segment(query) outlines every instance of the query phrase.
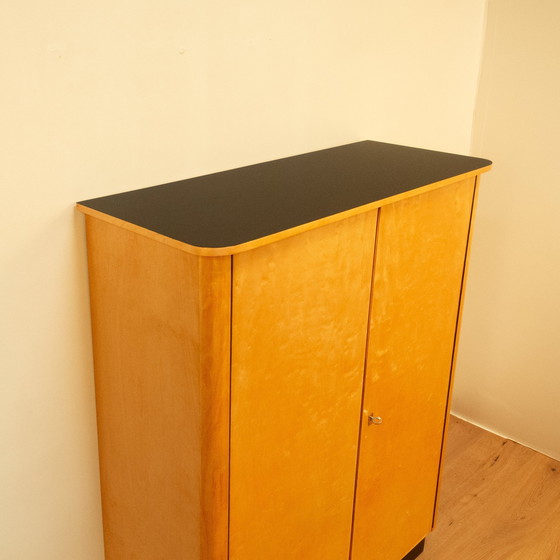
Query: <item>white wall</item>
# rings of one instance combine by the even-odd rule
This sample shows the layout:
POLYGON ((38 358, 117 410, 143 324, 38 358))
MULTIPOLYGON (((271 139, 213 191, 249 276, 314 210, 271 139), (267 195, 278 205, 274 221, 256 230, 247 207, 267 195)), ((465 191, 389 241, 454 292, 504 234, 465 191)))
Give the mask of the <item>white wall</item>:
POLYGON ((560 74, 560 3, 556 0, 489 0, 488 22, 474 132, 474 151, 494 160, 494 168, 483 180, 480 196, 455 389, 455 412, 466 418, 552 456, 560 459, 560 74))
POLYGON ((75 201, 363 139, 374 139, 468 153, 482 39, 484 0, 400 0, 216 1, 99 0, 95 2, 4 0, 0 30, 2 138, 1 220, 0 411, 0 557, 12 560, 101 560, 102 549, 83 219, 72 210, 75 201))

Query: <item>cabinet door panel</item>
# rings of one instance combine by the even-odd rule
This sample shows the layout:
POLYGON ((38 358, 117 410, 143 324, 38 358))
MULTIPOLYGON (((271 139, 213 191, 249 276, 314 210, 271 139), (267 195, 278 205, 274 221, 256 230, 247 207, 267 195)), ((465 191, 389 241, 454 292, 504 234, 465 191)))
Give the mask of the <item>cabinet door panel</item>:
POLYGON ((376 217, 375 210, 263 247, 234 256, 233 276, 230 509, 230 560, 339 560, 349 555, 366 339, 376 217))
POLYGON ((384 207, 380 210, 375 261, 364 395, 364 414, 362 420, 352 555, 352 560, 399 560, 421 540, 431 529, 461 289, 474 189, 474 179, 470 179, 384 207), (368 414, 381 417, 382 424, 368 424, 368 414))

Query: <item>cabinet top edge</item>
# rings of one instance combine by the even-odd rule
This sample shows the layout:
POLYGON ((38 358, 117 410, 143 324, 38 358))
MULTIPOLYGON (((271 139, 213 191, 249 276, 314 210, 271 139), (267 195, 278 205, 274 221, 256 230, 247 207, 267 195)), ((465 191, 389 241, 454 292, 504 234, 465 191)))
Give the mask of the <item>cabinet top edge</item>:
POLYGON ((481 158, 371 141, 363 141, 203 176, 78 202, 77 208, 81 212, 149 236, 192 253, 204 256, 232 255, 322 225, 488 171, 493 162, 481 158))

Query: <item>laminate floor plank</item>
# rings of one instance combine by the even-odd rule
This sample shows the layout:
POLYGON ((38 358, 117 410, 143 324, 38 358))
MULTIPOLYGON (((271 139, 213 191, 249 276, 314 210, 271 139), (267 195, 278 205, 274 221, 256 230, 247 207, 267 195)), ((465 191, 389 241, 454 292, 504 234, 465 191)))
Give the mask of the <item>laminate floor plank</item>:
POLYGON ((435 531, 427 538, 422 560, 560 560, 560 462, 456 418, 452 417, 450 422, 443 476, 435 531))

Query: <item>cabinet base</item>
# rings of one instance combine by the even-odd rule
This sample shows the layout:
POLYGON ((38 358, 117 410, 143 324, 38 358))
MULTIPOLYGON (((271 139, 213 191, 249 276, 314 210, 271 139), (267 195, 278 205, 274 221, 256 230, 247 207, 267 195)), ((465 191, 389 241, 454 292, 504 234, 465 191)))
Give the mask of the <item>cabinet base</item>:
POLYGON ((425 539, 424 539, 419 543, 401 560, 414 560, 422 553, 424 549, 425 539))

